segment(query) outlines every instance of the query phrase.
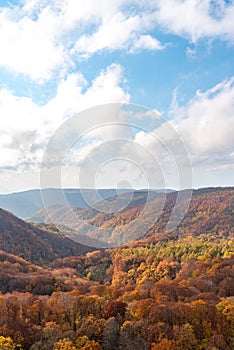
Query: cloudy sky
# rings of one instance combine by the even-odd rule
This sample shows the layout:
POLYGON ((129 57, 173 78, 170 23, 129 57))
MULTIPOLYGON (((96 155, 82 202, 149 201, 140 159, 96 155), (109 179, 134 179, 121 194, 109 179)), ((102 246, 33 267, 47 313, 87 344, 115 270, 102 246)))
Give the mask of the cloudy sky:
MULTIPOLYGON (((194 187, 226 185, 233 185, 234 157, 234 1, 230 0, 84 0, 14 0, 0 1, 0 193, 4 193, 40 187, 40 165, 47 144, 58 127, 75 114, 91 107, 112 102, 127 103, 143 106, 148 110, 158 111, 174 128, 185 144, 192 166, 194 187)), ((95 136, 76 148, 76 157, 84 158, 88 148, 100 146, 100 140, 95 136)), ((142 130, 137 130, 128 138, 135 142, 150 144, 142 130)), ((103 187, 114 185, 105 176, 113 170, 110 166, 98 180, 98 186, 103 187)), ((131 178, 136 170, 130 163, 120 166, 119 173, 125 168, 131 178)), ((66 181, 65 186, 75 186, 74 182, 66 181)), ((165 186, 170 187, 174 186, 173 182, 167 181, 165 186)), ((127 147, 122 155, 127 157, 127 147)), ((124 177, 123 180, 132 180, 124 177)))

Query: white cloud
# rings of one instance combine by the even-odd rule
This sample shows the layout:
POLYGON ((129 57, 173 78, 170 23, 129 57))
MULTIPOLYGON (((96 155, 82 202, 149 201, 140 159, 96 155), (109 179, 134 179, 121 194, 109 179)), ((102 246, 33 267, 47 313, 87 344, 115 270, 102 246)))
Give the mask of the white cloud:
POLYGON ((194 42, 201 38, 214 38, 219 37, 232 43, 233 43, 234 27, 234 2, 228 3, 223 0, 211 1, 213 0, 190 0, 186 1, 182 0, 159 0, 154 3, 153 7, 156 11, 155 16, 156 21, 166 30, 171 33, 185 37, 194 42))
POLYGON ((0 13, 0 45, 1 49, 0 60, 0 66, 13 70, 18 73, 28 75, 33 79, 41 81, 49 79, 53 70, 64 65, 65 64, 66 56, 64 47, 60 43, 56 41, 56 26, 57 22, 52 12, 47 7, 41 11, 36 21, 27 16, 22 16, 20 11, 16 12, 15 10, 3 9, 0 13))
POLYGON ((100 50, 107 49, 111 49, 111 50, 123 48, 127 46, 128 42, 134 34, 134 30, 138 29, 140 24, 140 20, 139 16, 135 16, 127 18, 121 13, 116 13, 112 18, 108 19, 108 21, 104 19, 103 22, 95 33, 91 35, 85 35, 80 38, 77 42, 75 48, 76 52, 93 53, 100 50))
POLYGON ((25 2, 24 6, 19 6, 0 8, 0 45, 1 49, 0 66, 28 76, 33 79, 42 82, 51 78, 54 71, 60 69, 61 75, 65 68, 77 61, 78 57, 91 55, 100 50, 115 50, 136 48, 138 52, 142 49, 156 50, 162 49, 162 45, 154 38, 144 32, 152 29, 152 18, 145 12, 138 14, 129 12, 123 7, 127 4, 121 0, 108 1, 104 0, 97 2, 93 0, 83 0, 41 1, 32 0, 25 2), (145 34, 145 41, 142 40, 141 34, 145 34))
POLYGON ((150 35, 144 35, 140 33, 152 26, 152 17, 145 14, 141 16, 139 15, 125 16, 122 12, 118 12, 110 18, 103 18, 103 20, 97 31, 90 35, 83 35, 77 42, 74 49, 76 52, 81 53, 86 56, 105 49, 112 50, 117 50, 124 49, 132 53, 141 51, 145 49, 155 51, 161 50, 165 47, 157 40, 150 35))
POLYGON ((0 8, 0 45, 1 49, 0 66, 28 76, 35 80, 42 82, 51 78, 53 72, 62 72, 82 57, 86 58, 98 52, 105 50, 124 50, 128 53, 137 53, 143 50, 159 51, 166 47, 152 33, 160 27, 168 32, 184 37, 194 42, 202 38, 220 38, 233 43, 234 31, 234 3, 227 4, 224 0, 215 1, 207 0, 202 1, 198 0, 160 0, 156 1, 146 0, 143 4, 137 0, 100 0, 97 5, 96 0, 76 0, 46 1, 28 0, 22 5, 0 8))
POLYGON ((120 85, 121 81, 124 83, 122 67, 117 64, 111 64, 105 71, 103 70, 99 76, 94 80, 92 85, 87 91, 85 95, 84 103, 84 107, 91 104, 96 105, 104 103, 117 102, 128 102, 130 98, 129 94, 126 93, 120 85))
POLYGON ((144 50, 142 49, 154 51, 161 50, 165 48, 158 40, 149 35, 140 35, 138 39, 134 42, 132 47, 130 50, 130 52, 136 52, 144 50))
POLYGON ((16 169, 23 168, 38 167, 43 153, 44 148, 48 139, 65 118, 72 116, 80 111, 93 106, 106 103, 119 102, 129 102, 129 96, 121 86, 123 79, 123 75, 122 68, 118 65, 113 64, 101 72, 86 91, 82 91, 87 82, 81 74, 70 74, 65 80, 61 80, 57 90, 56 96, 43 106, 37 104, 29 98, 15 96, 11 91, 4 89, 0 90, 0 113, 1 117, 0 132, 0 148, 2 156, 0 166, 4 169, 11 167, 16 169))
POLYGON ((229 155, 234 146, 233 141, 234 119, 234 78, 231 79, 224 81, 203 93, 199 91, 197 92, 195 97, 185 106, 179 106, 175 100, 170 111, 175 119, 174 123, 178 131, 182 136, 194 157, 194 162, 204 159, 212 161, 221 157, 224 161, 228 161, 229 155))

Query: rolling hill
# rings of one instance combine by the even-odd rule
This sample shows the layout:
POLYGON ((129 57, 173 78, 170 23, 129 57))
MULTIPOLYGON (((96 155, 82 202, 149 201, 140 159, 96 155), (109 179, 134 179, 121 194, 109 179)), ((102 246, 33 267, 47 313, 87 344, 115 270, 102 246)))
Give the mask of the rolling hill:
POLYGON ((94 249, 77 243, 58 233, 38 228, 18 218, 5 210, 0 209, 0 249, 8 253, 13 254, 33 263, 40 264, 51 262, 56 258, 83 254, 94 249))

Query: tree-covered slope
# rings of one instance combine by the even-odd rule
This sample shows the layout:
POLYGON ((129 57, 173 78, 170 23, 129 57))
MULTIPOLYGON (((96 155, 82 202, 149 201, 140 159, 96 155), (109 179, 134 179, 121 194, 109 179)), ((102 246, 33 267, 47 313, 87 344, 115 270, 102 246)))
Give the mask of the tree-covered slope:
POLYGON ((34 263, 40 264, 46 262, 50 262, 59 257, 62 257, 82 254, 92 250, 92 248, 78 244, 66 237, 55 232, 43 230, 23 221, 10 213, 1 209, 0 210, 0 250, 19 256, 34 263))

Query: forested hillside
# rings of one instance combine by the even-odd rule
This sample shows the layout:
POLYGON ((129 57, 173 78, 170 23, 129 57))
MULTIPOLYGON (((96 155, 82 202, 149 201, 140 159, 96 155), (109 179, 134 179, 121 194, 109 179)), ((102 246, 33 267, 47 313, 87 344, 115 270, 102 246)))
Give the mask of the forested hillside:
MULTIPOLYGON (((143 192, 137 191, 130 202, 126 207, 119 211, 114 210, 116 204, 113 204, 113 213, 105 213, 106 203, 99 203, 100 210, 89 208, 81 210, 75 207, 69 208, 51 207, 49 217, 44 209, 40 211, 30 220, 50 223, 51 221, 59 225, 67 226, 76 232, 71 233, 71 237, 78 242, 84 243, 84 235, 102 243, 96 247, 115 246, 122 245, 141 238, 156 238, 166 233, 166 227, 169 220, 177 199, 178 193, 176 192, 166 193, 156 193, 147 204, 147 210, 144 209, 148 195, 147 191, 143 192), (142 219, 145 225, 130 225, 135 220, 137 220, 144 210, 144 215, 142 219), (155 216, 160 212, 159 219, 155 216), (148 227, 148 231, 144 229, 148 227)), ((193 195, 188 209, 181 223, 175 230, 170 233, 170 236, 187 235, 196 235, 210 233, 217 233, 225 235, 234 235, 234 188, 208 188, 193 191, 193 195)), ((182 200, 177 207, 178 212, 183 212, 184 201, 182 200)), ((123 194, 118 202, 118 205, 125 202, 127 195, 123 194)), ((112 202, 115 203, 114 198, 109 199, 110 207, 112 202)), ((69 233, 65 228, 65 232, 69 233)))
POLYGON ((23 258, 34 263, 44 264, 52 261, 58 257, 62 257, 74 255, 78 255, 93 250, 92 248, 78 244, 66 237, 55 231, 55 232, 44 230, 36 227, 16 217, 10 213, 0 209, 0 250, 16 255, 18 255, 23 258))
MULTIPOLYGON (((117 248, 96 250, 80 255, 80 248, 76 243, 69 240, 69 246, 65 245, 64 238, 55 226, 42 224, 38 227, 25 223, 8 213, 1 211, 1 243, 3 247, 0 255, 0 349, 9 350, 15 349, 34 350, 232 350, 234 346, 234 273, 233 202, 233 189, 207 189, 195 191, 188 213, 179 228, 173 234, 166 234, 163 229, 168 213, 166 209, 157 226, 157 231, 148 232, 143 238, 117 248), (29 261, 5 251, 6 243, 15 248, 19 245, 18 253, 26 246, 36 258, 27 255, 29 261), (42 241, 51 253, 43 260, 39 248, 42 241), (64 244, 66 254, 54 250, 53 240, 57 237, 56 244, 62 249, 64 244), (70 250, 70 243, 74 244, 73 248, 79 250, 70 250), (30 249, 35 239, 35 250, 30 249)), ((170 196, 167 203, 168 208, 175 198, 170 196)))
MULTIPOLYGON (((189 237, 160 242, 142 247, 129 247, 88 253, 82 257, 71 257, 54 261, 53 268, 46 272, 54 282, 52 291, 50 279, 44 281, 44 290, 25 292, 25 286, 12 294, 4 293, 0 298, 0 333, 4 340, 12 344, 10 349, 14 349, 14 344, 20 344, 23 349, 39 350, 44 349, 105 349, 141 350, 170 349, 178 350, 195 349, 215 349, 232 350, 234 343, 234 304, 233 300, 234 290, 234 244, 231 238, 211 235, 207 237, 189 237)), ((1 272, 10 268, 9 264, 1 268, 1 272)), ((36 271, 38 267, 28 266, 36 271)), ((38 283, 43 286, 39 279, 38 283)))

